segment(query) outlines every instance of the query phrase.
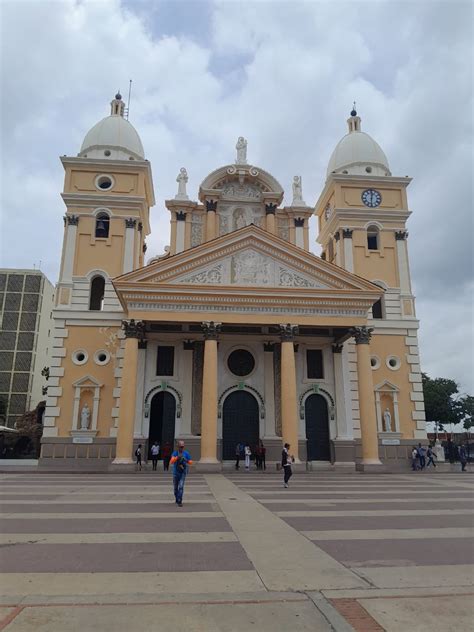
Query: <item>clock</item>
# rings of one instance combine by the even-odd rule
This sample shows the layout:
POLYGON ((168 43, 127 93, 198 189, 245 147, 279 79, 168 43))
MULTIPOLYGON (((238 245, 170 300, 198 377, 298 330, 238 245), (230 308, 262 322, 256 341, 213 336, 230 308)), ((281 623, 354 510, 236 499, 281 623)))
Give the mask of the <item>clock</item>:
POLYGON ((367 189, 362 192, 361 198, 364 204, 369 207, 374 208, 379 206, 382 200, 382 196, 377 190, 371 189, 367 189))

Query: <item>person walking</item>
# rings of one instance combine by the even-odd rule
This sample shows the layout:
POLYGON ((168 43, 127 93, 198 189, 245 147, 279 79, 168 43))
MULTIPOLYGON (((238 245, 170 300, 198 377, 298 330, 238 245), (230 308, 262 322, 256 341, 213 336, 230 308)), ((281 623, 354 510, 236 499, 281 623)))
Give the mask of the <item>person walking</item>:
POLYGON ((242 445, 240 442, 236 445, 235 452, 236 461, 235 464, 235 469, 239 471, 240 467, 239 465, 242 451, 242 445))
POLYGON ((260 442, 258 441, 254 448, 255 459, 255 463, 256 467, 257 470, 261 468, 260 449, 260 442))
POLYGON ((173 481, 175 500, 176 504, 182 508, 183 504, 184 485, 189 465, 193 464, 190 454, 184 448, 184 441, 178 441, 178 449, 172 453, 170 462, 173 467, 173 481))
POLYGON ((245 469, 248 470, 250 469, 250 458, 252 453, 251 452, 250 446, 247 444, 246 444, 244 449, 245 461, 245 469))
POLYGON ((467 455, 465 447, 463 443, 459 448, 458 452, 459 454, 459 458, 462 468, 462 472, 466 471, 467 459, 467 455))
POLYGON ((163 445, 162 450, 163 467, 164 471, 168 471, 169 467, 172 449, 171 450, 171 445, 168 441, 163 445))
POLYGON ((285 442, 282 452, 282 459, 281 463, 284 474, 284 487, 288 489, 288 482, 292 475, 292 468, 291 466, 295 459, 289 454, 290 444, 286 443, 285 442))
POLYGON ((155 441, 151 448, 152 468, 153 472, 157 470, 157 465, 160 447, 157 441, 155 441))
POLYGON ((431 447, 430 445, 427 449, 427 453, 426 455, 428 458, 427 465, 426 463, 426 468, 427 468, 431 465, 436 468, 436 464, 434 461, 434 457, 436 456, 431 447))
POLYGON ((141 471, 142 469, 142 446, 140 443, 135 451, 136 463, 137 470, 141 471))

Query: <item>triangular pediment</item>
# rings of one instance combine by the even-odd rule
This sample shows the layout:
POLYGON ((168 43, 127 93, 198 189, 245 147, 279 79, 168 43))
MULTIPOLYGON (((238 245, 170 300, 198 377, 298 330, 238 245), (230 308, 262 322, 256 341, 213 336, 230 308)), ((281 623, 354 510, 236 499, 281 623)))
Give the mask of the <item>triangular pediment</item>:
POLYGON ((270 233, 252 225, 219 238, 192 249, 157 262, 118 278, 114 281, 118 286, 131 283, 161 285, 224 286, 256 288, 304 288, 318 290, 357 290, 370 291, 376 289, 371 283, 323 260, 318 257, 279 238, 270 233))

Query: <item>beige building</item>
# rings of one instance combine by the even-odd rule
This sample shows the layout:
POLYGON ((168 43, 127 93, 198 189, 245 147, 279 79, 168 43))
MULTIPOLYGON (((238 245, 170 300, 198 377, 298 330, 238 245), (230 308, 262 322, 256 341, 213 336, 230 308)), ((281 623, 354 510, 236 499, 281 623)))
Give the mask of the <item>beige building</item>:
POLYGON ((46 399, 43 388, 47 383, 46 378, 41 374, 43 368, 49 366, 50 360, 49 356, 50 336, 53 325, 52 315, 54 287, 41 271, 28 269, 0 269, 0 398, 3 402, 5 419, 0 420, 0 424, 5 424, 13 428, 21 416, 26 412, 35 408, 42 401, 46 399))
POLYGON ((355 110, 348 120, 349 129, 330 157, 325 187, 315 205, 305 204, 300 176, 292 177, 292 204, 283 207, 284 189, 274 176, 247 161, 247 140, 238 138, 235 160, 205 176, 193 200, 188 194, 186 169, 179 170, 177 196, 165 202, 170 215, 170 246, 165 254, 144 262, 150 209, 154 204, 152 173, 137 132, 124 117, 122 96, 116 95, 109 115, 89 131, 77 157, 62 157, 65 174, 63 197, 66 207, 63 252, 54 313, 55 325, 41 464, 96 468, 125 467, 132 462, 135 445, 184 439, 200 469, 216 470, 233 461, 237 442, 265 443, 268 461, 280 459, 282 442, 288 442, 297 459, 311 467, 375 469, 406 467, 411 444, 426 437, 414 298, 411 291, 406 226, 409 212, 406 190, 411 178, 392 176, 384 151, 362 129, 355 110), (317 215, 322 257, 311 254, 308 219, 317 215))

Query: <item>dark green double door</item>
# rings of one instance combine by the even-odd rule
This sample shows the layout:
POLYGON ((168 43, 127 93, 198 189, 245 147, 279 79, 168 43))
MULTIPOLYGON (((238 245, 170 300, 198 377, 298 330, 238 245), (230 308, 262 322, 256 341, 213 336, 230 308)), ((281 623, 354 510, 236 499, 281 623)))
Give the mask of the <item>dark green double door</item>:
POLYGON ((176 404, 175 399, 169 392, 161 391, 152 398, 150 409, 150 420, 148 444, 148 455, 151 459, 150 449, 156 440, 161 447, 168 441, 174 449, 176 404))
POLYGON ((330 461, 330 434, 329 429, 328 406, 325 398, 318 394, 312 394, 306 399, 305 404, 306 435, 307 441, 307 461, 330 461))
POLYGON ((237 443, 248 444, 253 451, 259 440, 259 413, 258 404, 255 398, 249 393, 243 390, 231 392, 224 401, 223 410, 222 447, 222 460, 231 460, 235 459, 235 451, 237 443))

